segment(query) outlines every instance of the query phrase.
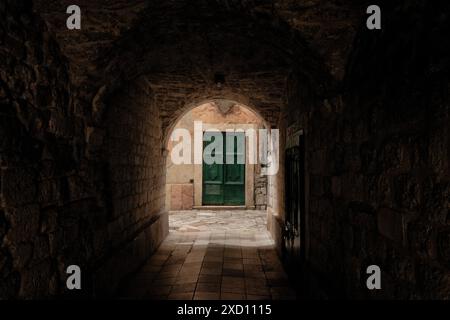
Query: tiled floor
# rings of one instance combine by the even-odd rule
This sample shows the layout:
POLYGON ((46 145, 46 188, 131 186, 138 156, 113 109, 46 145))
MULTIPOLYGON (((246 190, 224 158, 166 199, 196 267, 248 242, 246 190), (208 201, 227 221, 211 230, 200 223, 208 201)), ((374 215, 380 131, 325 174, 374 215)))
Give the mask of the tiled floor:
POLYGON ((199 300, 233 299, 235 300, 296 299, 295 292, 289 286, 289 282, 273 247, 273 241, 266 229, 266 213, 262 211, 174 211, 169 215, 170 234, 147 263, 126 286, 122 294, 124 298, 199 300))

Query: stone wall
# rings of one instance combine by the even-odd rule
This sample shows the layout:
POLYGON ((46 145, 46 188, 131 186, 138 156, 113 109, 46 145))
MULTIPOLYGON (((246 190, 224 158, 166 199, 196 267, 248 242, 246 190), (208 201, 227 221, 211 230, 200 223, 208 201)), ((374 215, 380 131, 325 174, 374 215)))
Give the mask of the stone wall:
POLYGON ((30 12, 31 4, 25 1, 1 1, 0 6, 0 155, 1 166, 0 243, 0 298, 28 298, 54 295, 61 291, 65 265, 73 261, 85 267, 89 254, 89 234, 81 231, 81 224, 89 228, 86 215, 78 214, 88 210, 94 204, 82 187, 82 178, 77 170, 83 152, 84 140, 83 119, 74 107, 66 63, 61 57, 57 46, 48 33, 45 25, 30 12))
POLYGON ((441 46, 448 32, 448 15, 442 14, 446 10, 419 2, 414 5, 399 5, 385 10, 383 32, 373 33, 362 27, 354 47, 347 70, 345 85, 343 91, 334 95, 317 93, 303 81, 301 74, 296 75, 290 87, 289 109, 296 113, 295 122, 286 117, 288 124, 296 123, 306 130, 307 169, 309 182, 309 209, 307 219, 307 255, 308 265, 322 281, 314 285, 328 290, 320 292, 320 296, 337 297, 343 290, 349 298, 388 298, 413 299, 450 298, 449 240, 450 177, 449 104, 449 77, 448 50, 441 46), (382 271, 382 291, 369 291, 366 287, 366 267, 373 264, 379 265, 382 271))
POLYGON ((159 119, 159 110, 152 101, 152 95, 148 83, 136 81, 117 92, 110 100, 110 104, 108 108, 106 142, 107 148, 108 176, 111 180, 112 211, 111 209, 112 220, 120 219, 127 216, 136 219, 124 225, 138 225, 147 217, 151 217, 160 213, 164 208, 165 165, 164 150, 160 147, 162 143, 162 134, 159 119))
POLYGON ((255 173, 254 179, 255 179, 254 185, 255 191, 255 206, 257 210, 265 210, 267 207, 267 187, 268 189, 267 182, 267 176, 263 175, 260 175, 261 171, 260 167, 258 167, 255 173))
POLYGON ((96 241, 104 246, 101 251, 113 253, 106 263, 97 270, 94 277, 101 294, 111 294, 115 288, 119 285, 120 275, 126 275, 134 271, 138 267, 151 255, 168 233, 168 219, 167 214, 164 210, 165 203, 165 155, 162 147, 162 133, 159 117, 159 110, 154 103, 149 84, 145 78, 140 78, 118 89, 106 102, 107 108, 104 124, 106 125, 104 142, 105 199, 107 209, 106 226, 96 231, 96 241), (121 263, 126 256, 127 264, 121 263))
POLYGON ((0 6, 0 152, 0 298, 28 298, 60 296, 102 296, 112 294, 124 276, 139 266, 152 252, 168 232, 167 218, 162 210, 164 205, 164 159, 161 148, 162 134, 157 107, 151 101, 148 84, 136 81, 133 89, 125 87, 117 91, 112 100, 93 99, 94 108, 78 97, 82 87, 75 88, 69 75, 69 68, 43 22, 33 13, 31 1, 1 1, 0 6), (66 268, 71 264, 80 265, 82 272, 82 292, 66 290, 66 268), (101 111, 97 106, 105 106, 101 111))
POLYGON ((195 69, 188 72, 182 70, 180 75, 166 74, 147 75, 147 77, 152 84, 156 103, 160 106, 161 112, 161 120, 164 133, 168 136, 178 120, 189 110, 204 103, 219 99, 234 101, 240 104, 248 106, 257 111, 262 118, 269 124, 275 126, 279 120, 280 112, 284 102, 283 97, 286 76, 276 71, 266 72, 259 72, 240 74, 231 74, 226 77, 226 83, 223 87, 219 88, 210 81, 214 78, 195 77, 195 69))

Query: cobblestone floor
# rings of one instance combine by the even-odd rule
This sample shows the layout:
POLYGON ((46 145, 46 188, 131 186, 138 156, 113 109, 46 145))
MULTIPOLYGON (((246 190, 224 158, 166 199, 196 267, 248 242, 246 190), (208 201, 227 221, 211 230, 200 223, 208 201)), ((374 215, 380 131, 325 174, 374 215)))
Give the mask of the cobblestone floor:
POLYGON ((295 291, 290 288, 288 280, 274 249, 274 243, 266 229, 266 213, 261 211, 174 211, 169 214, 170 233, 157 251, 125 287, 121 295, 125 298, 196 300, 249 300, 296 299, 295 291))

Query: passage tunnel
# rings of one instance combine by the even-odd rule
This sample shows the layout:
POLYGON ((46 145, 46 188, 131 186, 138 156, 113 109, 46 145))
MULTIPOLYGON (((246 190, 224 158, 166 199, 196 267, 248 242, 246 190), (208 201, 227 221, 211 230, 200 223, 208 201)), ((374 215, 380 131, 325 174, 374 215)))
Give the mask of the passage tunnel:
MULTIPOLYGON (((67 12, 67 1, 5 0, 0 5, 0 299, 101 298, 280 300, 311 299, 450 299, 450 182, 448 5, 418 1, 413 4, 381 2, 381 30, 369 28, 367 6, 363 1, 213 1, 79 0, 75 11, 67 12), (254 165, 246 155, 243 164, 199 164, 178 166, 170 159, 175 143, 169 139, 177 127, 193 128, 195 120, 204 123, 201 139, 214 128, 225 136, 226 130, 251 129, 278 134, 276 152, 269 147, 274 140, 254 148, 271 161, 254 165), (69 28, 69 19, 79 12, 80 27, 69 28), (371 277, 370 269, 381 272, 381 289, 371 277), (81 270, 81 278, 71 278, 71 265, 81 270), (278 169, 272 174, 266 174, 274 164, 278 169)), ((214 156, 238 158, 253 146, 245 133, 232 150, 215 149, 214 156)), ((201 140, 200 154, 209 147, 201 140)))

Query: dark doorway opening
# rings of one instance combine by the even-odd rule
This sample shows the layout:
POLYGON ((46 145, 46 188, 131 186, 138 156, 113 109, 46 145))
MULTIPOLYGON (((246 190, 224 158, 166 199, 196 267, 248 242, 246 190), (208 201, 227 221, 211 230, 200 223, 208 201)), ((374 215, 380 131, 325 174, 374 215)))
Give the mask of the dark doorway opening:
POLYGON ((305 137, 302 131, 295 140, 295 144, 286 149, 285 154, 285 208, 286 212, 284 225, 283 244, 283 259, 290 270, 297 271, 290 274, 298 276, 298 270, 301 270, 304 265, 306 250, 306 239, 305 235, 306 231, 305 214, 306 209, 305 202, 306 195, 305 184, 305 137))

